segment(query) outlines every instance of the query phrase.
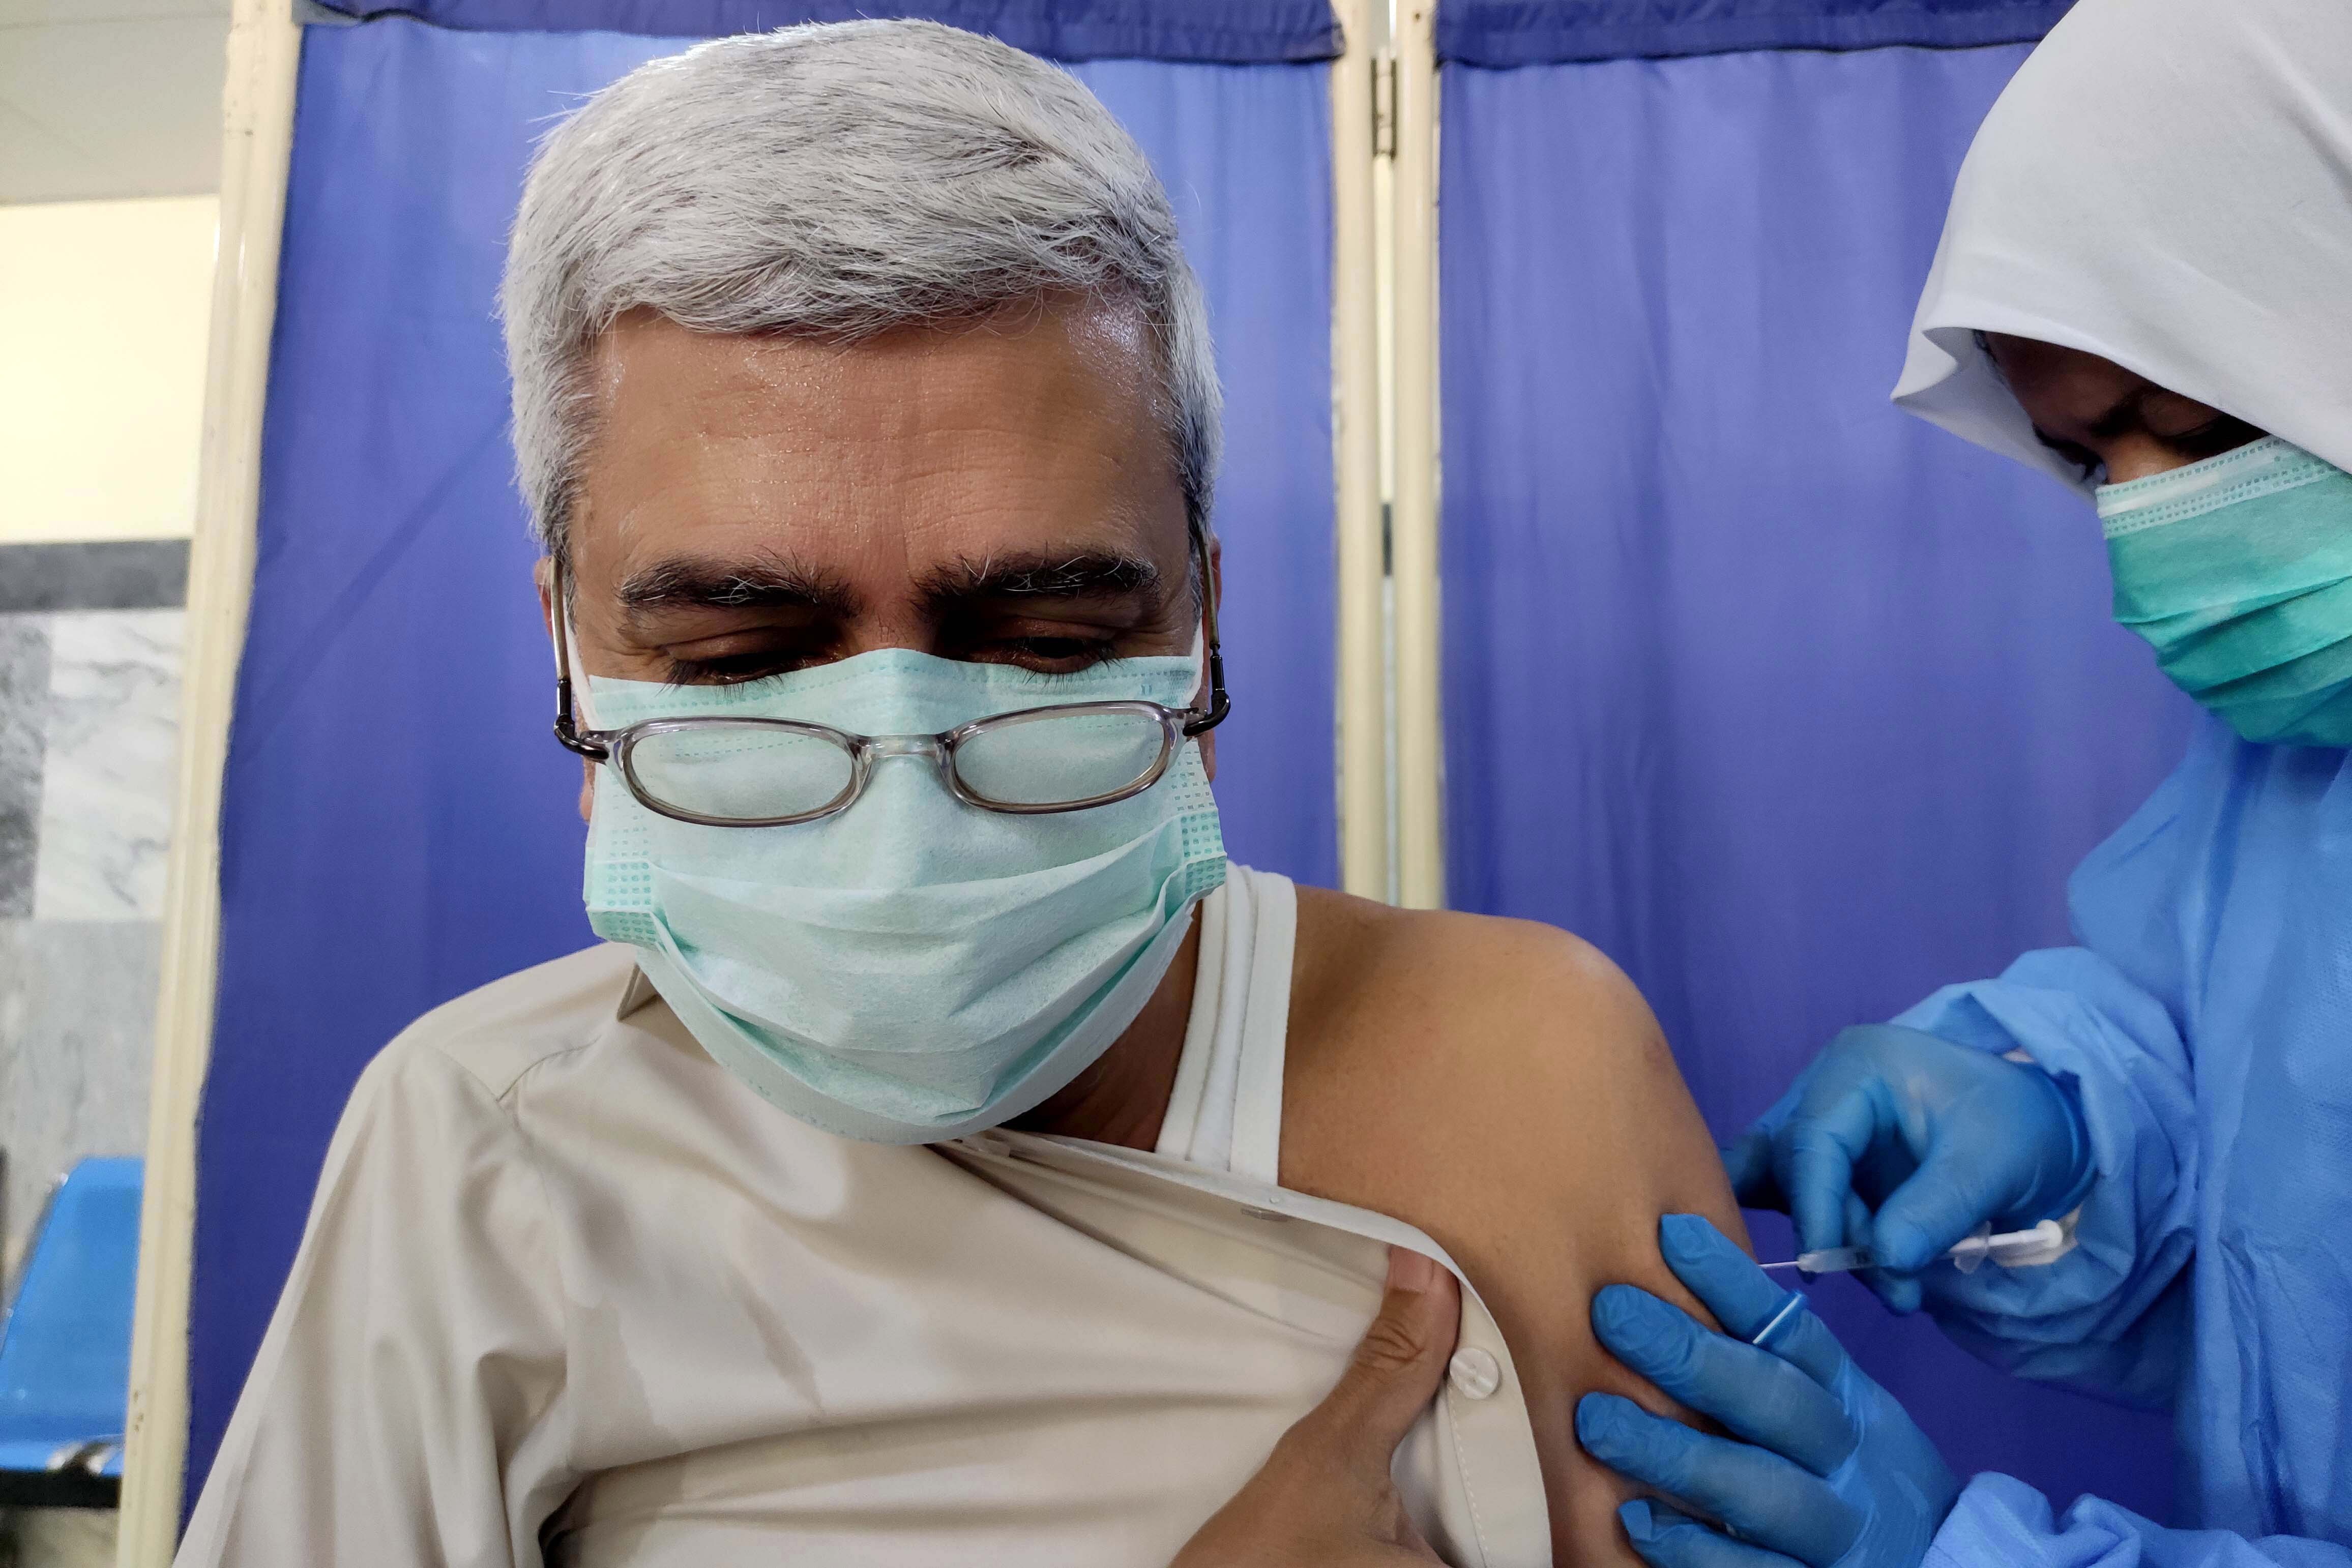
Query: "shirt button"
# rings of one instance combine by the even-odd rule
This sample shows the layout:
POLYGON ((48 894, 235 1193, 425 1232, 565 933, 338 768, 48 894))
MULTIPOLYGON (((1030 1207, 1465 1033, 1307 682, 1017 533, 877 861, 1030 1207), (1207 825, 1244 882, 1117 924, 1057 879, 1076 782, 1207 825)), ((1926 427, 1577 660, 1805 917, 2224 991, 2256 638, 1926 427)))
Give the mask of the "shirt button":
POLYGON ((1471 1347, 1458 1350, 1450 1360, 1448 1370, 1449 1380, 1454 1390, 1469 1399, 1483 1400, 1496 1392, 1501 1382, 1501 1369, 1494 1355, 1482 1348, 1471 1347))

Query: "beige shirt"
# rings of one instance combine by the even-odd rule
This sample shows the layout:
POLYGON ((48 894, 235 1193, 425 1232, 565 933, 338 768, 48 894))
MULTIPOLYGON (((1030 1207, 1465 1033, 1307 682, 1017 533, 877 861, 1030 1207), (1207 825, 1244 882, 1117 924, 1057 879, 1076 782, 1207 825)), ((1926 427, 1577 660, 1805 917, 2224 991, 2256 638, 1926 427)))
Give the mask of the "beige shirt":
MULTIPOLYGON (((305 1239, 177 1560, 183 1568, 394 1564, 685 1568, 808 1563, 880 1568, 1160 1568, 1256 1469, 1279 1434, 1329 1389, 1376 1305, 1390 1241, 1444 1254, 1403 1223, 1275 1187, 1238 1144, 1226 1166, 1001 1131, 927 1148, 855 1144, 812 1129, 771 1106, 705 1055, 619 947, 603 946, 513 976, 426 1015, 362 1076, 328 1155, 305 1239)), ((1449 1563, 1527 1568, 1550 1561, 1543 1486, 1519 1385, 1495 1322, 1466 1285, 1462 1338, 1448 1385, 1397 1460, 1410 1506, 1449 1563)), ((1203 963, 1188 1053, 1233 1030, 1286 1016, 1288 927, 1203 963)), ((1241 873, 1223 898, 1248 900, 1279 879, 1241 873)), ((1265 1077, 1264 1049, 1242 1052, 1235 1082, 1265 1077)))

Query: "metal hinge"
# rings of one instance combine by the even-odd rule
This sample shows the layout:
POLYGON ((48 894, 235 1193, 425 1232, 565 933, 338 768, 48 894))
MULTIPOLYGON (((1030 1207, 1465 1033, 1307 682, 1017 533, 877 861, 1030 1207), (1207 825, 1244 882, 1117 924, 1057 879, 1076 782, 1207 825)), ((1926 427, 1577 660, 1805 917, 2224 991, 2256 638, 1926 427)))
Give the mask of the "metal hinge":
POLYGON ((1397 58, 1392 55, 1383 55, 1373 58, 1372 116, 1373 153, 1377 158, 1393 159, 1396 155, 1397 135, 1397 58))

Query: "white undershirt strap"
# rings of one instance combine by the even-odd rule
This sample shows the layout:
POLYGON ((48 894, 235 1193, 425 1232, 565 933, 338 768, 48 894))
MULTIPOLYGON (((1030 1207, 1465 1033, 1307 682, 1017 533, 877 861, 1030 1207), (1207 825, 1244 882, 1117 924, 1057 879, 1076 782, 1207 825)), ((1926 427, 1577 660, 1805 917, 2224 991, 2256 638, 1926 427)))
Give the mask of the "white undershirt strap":
POLYGON ((1200 956, 1192 1007, 1171 1100, 1157 1145, 1158 1154, 1278 1186, 1283 1076, 1296 933, 1296 886, 1286 877, 1234 865, 1223 886, 1202 902, 1200 956))

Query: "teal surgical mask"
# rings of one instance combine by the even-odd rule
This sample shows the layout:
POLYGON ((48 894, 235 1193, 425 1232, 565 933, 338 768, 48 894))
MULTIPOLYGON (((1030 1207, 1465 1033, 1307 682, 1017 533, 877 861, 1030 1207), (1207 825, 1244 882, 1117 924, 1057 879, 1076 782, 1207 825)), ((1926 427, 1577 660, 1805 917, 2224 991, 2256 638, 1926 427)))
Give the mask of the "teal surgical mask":
POLYGON ((2116 618, 2155 646, 2161 669, 2180 687, 2252 741, 2285 745, 2352 747, 2352 476, 2278 438, 2267 438, 2223 455, 2141 480, 2100 487, 2096 501, 2111 558, 2116 618))
MULTIPOLYGON (((651 810, 605 763, 597 767, 584 885, 591 924, 601 936, 638 946, 644 971, 696 1039, 722 1064, 785 1112, 838 1135, 891 1144, 940 1141, 1005 1122, 1042 1103, 1097 1060, 1139 1013, 1181 946, 1192 905, 1224 879, 1222 834, 1197 742, 1171 732, 1166 771, 1139 793, 1107 804, 1040 815, 986 810, 957 798, 936 758, 916 748, 877 747, 862 794, 834 814, 785 826, 709 826, 651 810)), ((1181 709, 1200 685, 1198 658, 1135 658, 1056 676, 892 649, 730 687, 690 687, 593 678, 593 720, 611 734, 648 720, 706 716, 787 719, 869 737, 931 737, 992 715, 1082 702, 1143 701, 1181 709)), ((707 738, 695 747, 639 742, 634 758, 641 785, 688 779, 710 799, 741 800, 819 768, 818 749, 747 761, 742 748, 707 738)), ((961 760, 956 777, 1008 800, 1032 779, 1099 776, 1109 743, 1062 720, 1018 727, 1010 748, 961 760)))

